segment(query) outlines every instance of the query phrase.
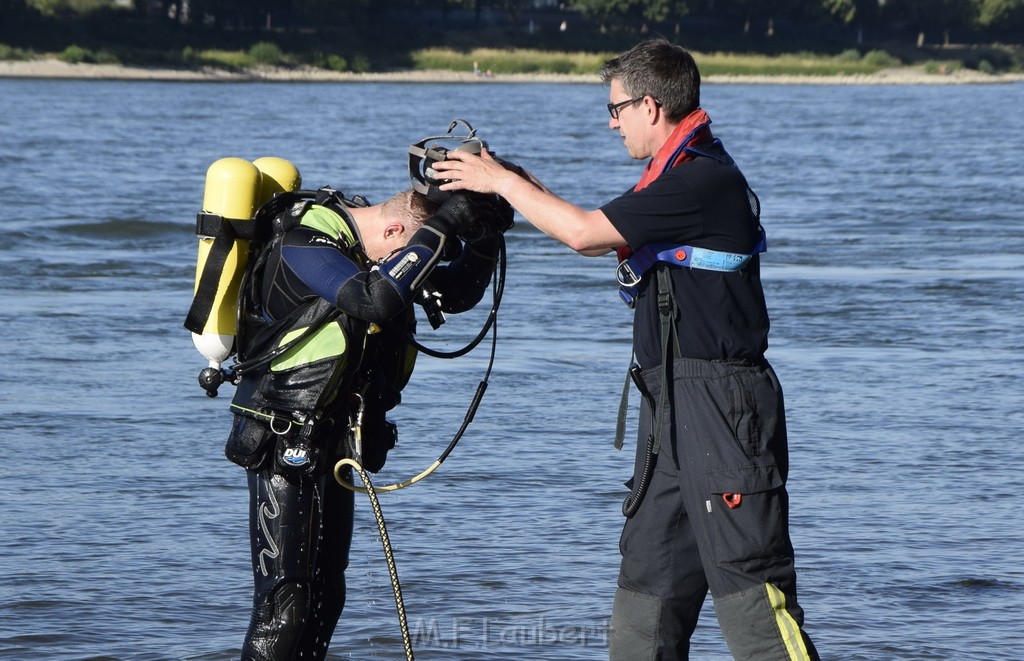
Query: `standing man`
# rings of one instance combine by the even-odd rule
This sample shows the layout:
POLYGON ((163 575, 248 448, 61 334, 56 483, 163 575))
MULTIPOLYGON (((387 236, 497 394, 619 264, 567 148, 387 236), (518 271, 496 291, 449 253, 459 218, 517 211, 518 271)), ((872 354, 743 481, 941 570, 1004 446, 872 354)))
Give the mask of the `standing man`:
POLYGON ((343 456, 354 456, 369 471, 379 471, 396 439, 395 428, 384 415, 398 403, 413 366, 408 337, 415 319, 410 305, 426 287, 443 312, 462 312, 480 301, 493 271, 500 238, 498 233, 511 225, 512 208, 488 196, 457 192, 440 205, 409 189, 375 206, 358 205, 330 191, 313 203, 301 202, 275 216, 273 240, 251 260, 241 295, 238 371, 242 376, 231 406, 235 419, 225 450, 229 459, 247 469, 254 590, 252 616, 241 654, 243 661, 323 660, 345 602, 345 580, 353 523, 353 496, 332 477, 332 467, 343 456), (362 448, 353 444, 355 424, 362 428, 362 448))
POLYGON ((620 542, 622 559, 611 619, 610 656, 615 661, 686 659, 702 603, 710 589, 722 631, 734 658, 753 661, 793 661, 819 658, 803 628, 803 612, 797 602, 793 551, 788 531, 786 480, 788 456, 782 391, 765 357, 769 322, 759 275, 759 204, 738 167, 709 129, 710 119, 699 106, 700 74, 688 51, 663 39, 652 38, 604 64, 599 75, 610 87, 610 129, 617 131, 632 159, 651 159, 636 187, 590 212, 561 199, 521 169, 505 166, 488 155, 457 154, 435 167, 448 182, 442 189, 499 193, 537 228, 582 254, 594 257, 618 249, 622 258, 636 252, 618 268, 623 297, 635 307, 633 343, 636 366, 630 371, 643 395, 633 490, 624 507, 627 518, 620 542))

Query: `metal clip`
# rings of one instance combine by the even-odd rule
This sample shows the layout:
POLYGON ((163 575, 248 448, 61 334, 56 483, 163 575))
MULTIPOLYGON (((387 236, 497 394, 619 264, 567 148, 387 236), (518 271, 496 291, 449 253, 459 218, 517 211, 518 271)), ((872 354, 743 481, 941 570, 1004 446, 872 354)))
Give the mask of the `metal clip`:
POLYGON ((281 418, 277 416, 272 414, 270 417, 270 422, 269 426, 271 431, 276 434, 281 435, 285 435, 290 432, 293 425, 292 420, 285 418, 281 418), (284 420, 287 425, 284 430, 280 431, 274 427, 278 420, 284 420))
POLYGON ((642 274, 637 274, 630 265, 628 260, 623 260, 616 268, 616 279, 621 286, 628 287, 634 287, 638 285, 642 278, 642 274))
POLYGON ((355 395, 359 401, 359 406, 357 411, 356 418, 354 423, 354 427, 361 429, 363 425, 364 414, 365 408, 365 399, 361 393, 356 393, 355 395))
POLYGON ((363 423, 365 404, 365 400, 362 393, 357 392, 353 395, 359 399, 359 405, 356 414, 349 429, 352 437, 352 449, 356 457, 357 461, 361 461, 363 448, 362 443, 362 435, 361 431, 363 423))
POLYGON ((628 373, 635 386, 642 396, 648 403, 653 411, 655 408, 655 401, 652 394, 643 379, 642 374, 642 369, 639 364, 634 363, 629 368, 628 373))

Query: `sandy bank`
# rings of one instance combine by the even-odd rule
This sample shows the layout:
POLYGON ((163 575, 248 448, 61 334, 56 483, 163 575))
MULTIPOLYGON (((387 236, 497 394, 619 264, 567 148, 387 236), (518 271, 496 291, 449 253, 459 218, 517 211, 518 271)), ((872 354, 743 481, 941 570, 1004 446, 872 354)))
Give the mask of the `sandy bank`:
POLYGON ((209 67, 194 69, 175 69, 140 67, 104 64, 71 64, 53 59, 40 59, 29 61, 0 61, 0 77, 19 78, 123 80, 236 82, 258 81, 275 82, 396 82, 429 83, 446 82, 459 83, 494 82, 568 82, 589 83, 598 82, 597 77, 548 74, 501 74, 490 77, 474 75, 470 72, 442 71, 405 71, 381 73, 363 73, 339 72, 309 67, 284 68, 276 67, 262 67, 238 71, 230 71, 209 67))
MULTIPOLYGON (((443 71, 405 71, 381 73, 363 73, 337 72, 307 67, 291 68, 265 67, 235 72, 212 68, 188 69, 169 69, 100 64, 70 64, 54 59, 38 59, 30 61, 0 61, 0 77, 15 78, 66 79, 233 82, 257 81, 278 82, 394 82, 417 83, 527 83, 546 82, 569 83, 598 83, 597 75, 541 74, 497 74, 493 76, 476 76, 469 72, 443 71)), ((707 76, 703 81, 712 84, 843 84, 854 85, 877 84, 985 84, 1019 82, 1024 81, 1023 74, 991 75, 969 70, 960 70, 947 74, 927 74, 918 69, 908 67, 884 70, 870 75, 805 76, 789 75, 769 76, 765 75, 707 76)))

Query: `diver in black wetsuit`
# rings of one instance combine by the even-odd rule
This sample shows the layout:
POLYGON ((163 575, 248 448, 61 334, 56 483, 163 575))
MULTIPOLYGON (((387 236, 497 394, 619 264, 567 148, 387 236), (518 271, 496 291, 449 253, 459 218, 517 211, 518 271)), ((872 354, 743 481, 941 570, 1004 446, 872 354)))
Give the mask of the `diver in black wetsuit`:
POLYGON ((472 308, 482 297, 495 265, 501 231, 511 226, 512 208, 495 196, 456 194, 439 206, 419 193, 406 191, 377 206, 357 206, 336 195, 317 204, 301 203, 274 221, 279 231, 254 261, 243 286, 239 341, 240 362, 266 355, 275 358, 243 374, 231 407, 236 417, 225 449, 228 458, 246 468, 250 495, 250 529, 254 582, 253 613, 241 656, 246 661, 324 658, 345 600, 345 576, 352 532, 353 496, 329 475, 335 460, 354 451, 346 442, 351 423, 360 418, 364 445, 358 458, 367 470, 379 471, 396 439, 395 427, 383 416, 398 403, 412 368, 408 337, 415 319, 410 305, 425 289, 444 312, 458 313, 472 308))

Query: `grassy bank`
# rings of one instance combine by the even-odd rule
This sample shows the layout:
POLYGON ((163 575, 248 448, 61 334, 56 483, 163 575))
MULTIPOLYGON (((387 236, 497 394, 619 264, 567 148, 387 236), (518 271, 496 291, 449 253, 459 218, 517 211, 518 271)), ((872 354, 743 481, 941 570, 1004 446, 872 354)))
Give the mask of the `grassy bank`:
MULTIPOLYGON (((471 71, 476 64, 481 71, 499 73, 542 73, 591 74, 596 73, 601 64, 616 54, 612 53, 574 53, 511 49, 506 50, 481 48, 463 52, 450 49, 431 48, 413 52, 412 57, 416 69, 471 71)), ((826 56, 809 53, 775 56, 694 52, 703 75, 810 75, 814 76, 868 74, 903 64, 883 51, 872 51, 862 54, 854 49, 835 56, 826 56)))
MULTIPOLYGON (((39 57, 52 57, 70 63, 123 64, 186 68, 207 67, 229 71, 241 71, 259 66, 288 67, 308 67, 330 71, 363 73, 384 70, 447 71, 504 74, 562 74, 593 75, 614 52, 567 52, 512 48, 477 48, 462 50, 447 48, 427 48, 411 51, 403 66, 378 68, 370 57, 358 53, 345 56, 317 51, 288 52, 272 42, 262 40, 243 50, 185 48, 178 52, 162 53, 158 55, 122 57, 113 51, 104 49, 95 51, 73 44, 58 53, 37 53, 0 44, 0 60, 29 60, 39 57)), ((837 55, 806 54, 766 55, 694 52, 703 76, 823 76, 872 74, 885 69, 910 64, 882 50, 859 51, 851 49, 837 55)), ((951 73, 966 66, 961 59, 952 58, 919 62, 913 65, 925 73, 951 73)), ((995 73, 994 67, 982 60, 978 69, 985 73, 995 73)))

